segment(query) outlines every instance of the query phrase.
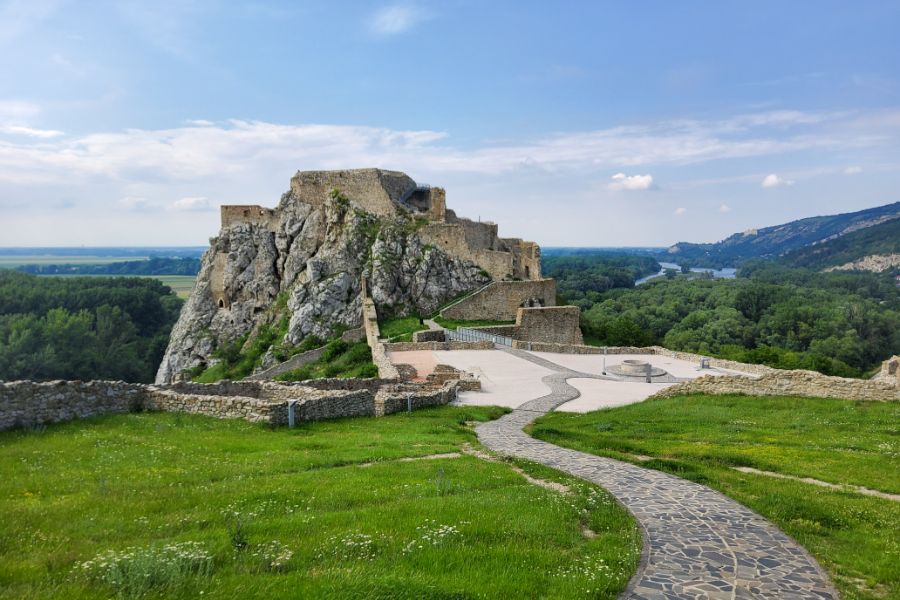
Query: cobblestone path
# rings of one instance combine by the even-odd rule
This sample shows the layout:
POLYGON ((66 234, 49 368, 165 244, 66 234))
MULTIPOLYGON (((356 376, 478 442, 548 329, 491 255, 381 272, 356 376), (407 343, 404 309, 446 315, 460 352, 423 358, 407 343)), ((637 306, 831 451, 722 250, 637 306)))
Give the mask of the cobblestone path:
POLYGON ((530 437, 521 430, 537 417, 578 396, 579 392, 565 381, 570 378, 606 378, 574 371, 520 350, 505 350, 516 356, 556 371, 543 379, 552 393, 528 402, 501 418, 478 426, 477 434, 483 444, 498 453, 535 461, 600 485, 616 497, 636 518, 644 532, 644 556, 623 597, 637 599, 740 599, 744 598, 799 599, 837 599, 838 595, 817 563, 805 550, 769 522, 740 504, 709 488, 663 473, 611 459, 562 448, 530 437))

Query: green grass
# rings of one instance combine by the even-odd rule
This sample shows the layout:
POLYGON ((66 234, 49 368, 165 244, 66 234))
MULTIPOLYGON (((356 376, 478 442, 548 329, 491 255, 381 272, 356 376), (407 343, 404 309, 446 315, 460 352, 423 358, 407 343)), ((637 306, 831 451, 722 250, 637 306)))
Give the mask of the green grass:
POLYGON ((623 588, 637 564, 641 541, 632 518, 602 490, 536 466, 524 465, 536 476, 557 478, 574 488, 568 496, 529 484, 507 465, 468 457, 403 462, 394 459, 455 451, 476 438, 465 422, 498 417, 503 409, 443 407, 376 419, 363 418, 304 424, 295 429, 272 429, 244 422, 175 414, 132 414, 80 421, 29 432, 0 433, 0 589, 4 598, 65 598, 136 597, 149 590, 149 597, 184 598, 614 598, 623 588), (586 525, 599 534, 591 540, 581 533, 586 525), (86 570, 79 566, 98 557, 100 561, 86 570))
POLYGON ((460 327, 482 327, 491 326, 514 325, 514 321, 475 320, 458 320, 448 319, 441 317, 435 317, 434 321, 446 329, 455 330, 460 327))
POLYGON ((809 484, 738 472, 730 467, 743 466, 834 483, 858 486, 895 494, 900 490, 900 404, 827 399, 693 395, 657 400, 579 415, 555 412, 537 420, 530 433, 546 441, 591 453, 632 461, 637 454, 655 458, 641 465, 663 470, 719 490, 768 518, 808 549, 823 564, 846 599, 900 598, 900 503, 853 492, 832 490, 809 484))
POLYGON ((372 361, 371 350, 366 342, 347 343, 339 339, 335 339, 328 343, 324 352, 318 360, 276 377, 280 381, 300 381, 310 379, 333 377, 351 378, 356 377, 368 378, 378 376, 378 370, 372 361))
POLYGON ((196 277, 185 275, 161 275, 159 276, 149 276, 160 281, 165 285, 170 287, 176 294, 179 298, 187 299, 191 293, 196 277))
POLYGON ((395 342, 411 341, 413 332, 425 330, 429 328, 420 322, 420 316, 409 316, 390 319, 379 323, 379 328, 381 337, 390 339, 390 341, 395 342))

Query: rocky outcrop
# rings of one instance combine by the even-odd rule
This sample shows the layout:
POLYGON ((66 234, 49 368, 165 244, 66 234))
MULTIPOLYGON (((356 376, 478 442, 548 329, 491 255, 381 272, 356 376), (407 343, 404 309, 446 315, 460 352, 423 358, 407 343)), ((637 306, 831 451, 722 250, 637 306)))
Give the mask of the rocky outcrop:
MULTIPOLYGON (((425 242, 421 234, 439 211, 429 203, 430 189, 417 187, 414 181, 402 173, 372 169, 298 173, 275 210, 254 206, 222 207, 222 228, 205 254, 195 287, 175 327, 155 381, 162 384, 184 378, 186 373, 216 364, 215 350, 241 339, 250 345, 262 327, 287 321, 287 330, 280 344, 298 344, 309 335, 329 338, 338 327, 358 327, 361 322, 361 279, 367 278, 370 296, 383 314, 431 313, 449 300, 492 281, 489 273, 480 265, 436 244, 425 242)), ((443 190, 437 198, 443 203, 443 190)))
POLYGON ((896 268, 900 268, 900 254, 886 254, 882 255, 874 255, 866 256, 860 259, 824 269, 825 272, 840 271, 867 271, 879 273, 896 268))

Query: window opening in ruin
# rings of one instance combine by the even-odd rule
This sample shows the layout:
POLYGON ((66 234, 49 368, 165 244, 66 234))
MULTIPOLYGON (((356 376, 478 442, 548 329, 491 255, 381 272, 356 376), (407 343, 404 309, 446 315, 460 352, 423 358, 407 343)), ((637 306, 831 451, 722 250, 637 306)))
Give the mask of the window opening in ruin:
POLYGON ((219 308, 224 308, 225 304, 223 299, 219 299, 218 304, 219 308))

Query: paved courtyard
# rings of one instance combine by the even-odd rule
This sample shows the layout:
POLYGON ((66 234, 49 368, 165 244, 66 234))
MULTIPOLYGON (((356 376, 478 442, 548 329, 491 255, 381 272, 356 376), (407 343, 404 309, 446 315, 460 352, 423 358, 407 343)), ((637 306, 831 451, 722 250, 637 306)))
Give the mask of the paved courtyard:
MULTIPOLYGON (((514 354, 500 350, 477 350, 437 351, 418 351, 390 352, 391 362, 409 364, 415 367, 420 378, 424 378, 438 364, 446 364, 477 375, 482 385, 482 392, 460 392, 459 403, 466 405, 495 405, 516 408, 529 400, 549 392, 549 387, 541 380, 554 371, 526 360, 523 356, 533 356, 574 371, 600 376, 604 365, 602 355, 581 355, 535 352, 514 354)), ((610 375, 609 379, 575 378, 568 382, 580 392, 580 396, 558 407, 558 411, 583 412, 638 402, 673 384, 669 383, 646 383, 640 380, 622 381, 610 375)), ((708 369, 701 372, 695 363, 663 356, 623 354, 606 356, 606 367, 612 367, 630 359, 646 360, 654 367, 659 367, 678 378, 694 378, 704 375, 737 374, 733 372, 708 369)))

